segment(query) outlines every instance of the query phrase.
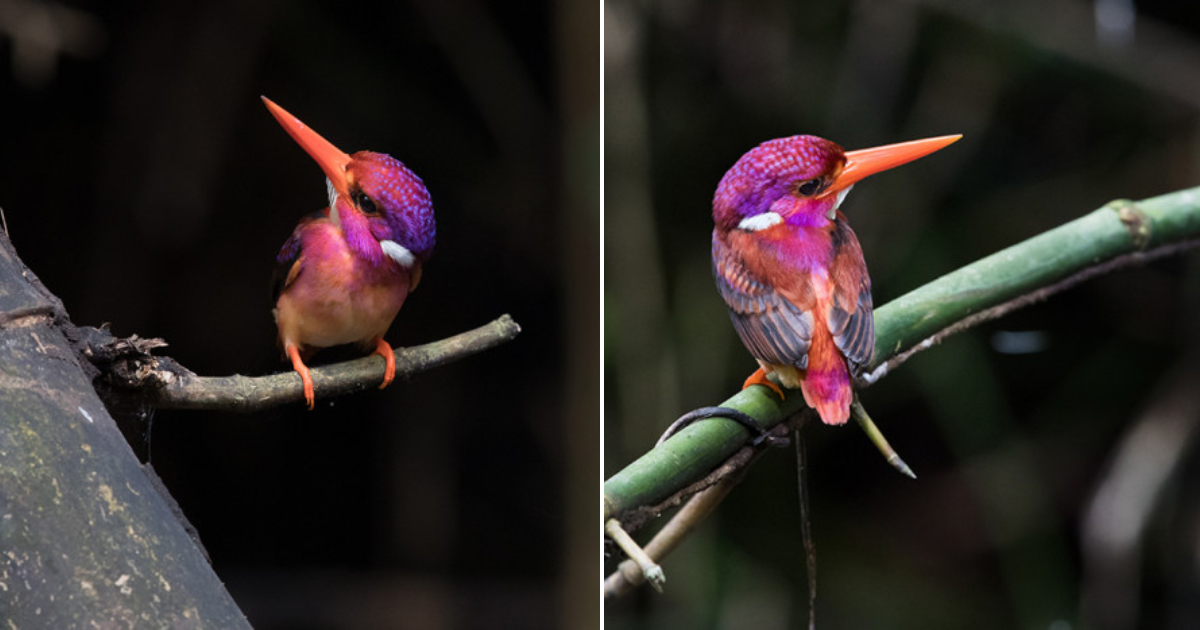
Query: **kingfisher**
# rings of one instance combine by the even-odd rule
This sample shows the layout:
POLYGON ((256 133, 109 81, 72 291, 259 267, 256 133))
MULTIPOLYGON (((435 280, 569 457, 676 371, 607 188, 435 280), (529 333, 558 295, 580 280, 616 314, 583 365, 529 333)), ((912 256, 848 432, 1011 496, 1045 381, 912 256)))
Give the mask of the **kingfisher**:
POLYGON ((273 314, 278 330, 278 342, 302 380, 307 407, 312 410, 315 399, 313 381, 305 362, 317 349, 353 343, 385 359, 385 371, 380 390, 392 382, 396 371, 393 350, 383 338, 405 300, 420 282, 423 265, 432 253, 436 238, 435 220, 430 195, 420 177, 391 155, 367 151, 346 154, 264 95, 263 103, 288 133, 317 163, 327 177, 328 207, 301 220, 279 252, 273 285, 275 303, 273 314))
POLYGON ((767 376, 772 375, 786 388, 800 389, 806 403, 816 410, 824 424, 839 425, 847 421, 853 399, 852 380, 872 361, 875 341, 871 283, 859 241, 839 208, 854 184, 866 177, 928 155, 958 140, 962 135, 943 136, 848 152, 836 143, 810 134, 768 140, 741 157, 719 182, 713 201, 712 267, 715 280, 739 337, 760 366, 742 386, 765 385, 783 397, 781 389, 767 376))

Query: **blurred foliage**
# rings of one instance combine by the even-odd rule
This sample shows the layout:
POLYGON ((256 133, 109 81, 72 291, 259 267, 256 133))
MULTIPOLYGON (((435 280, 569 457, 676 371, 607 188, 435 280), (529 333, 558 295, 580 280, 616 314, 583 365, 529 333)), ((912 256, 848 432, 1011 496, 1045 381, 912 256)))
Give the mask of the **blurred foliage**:
MULTIPOLYGON (((510 313, 525 331, 514 344, 387 388, 340 399, 250 416, 173 412, 129 414, 152 419, 152 446, 136 439, 198 530, 220 575, 255 627, 585 627, 597 625, 595 519, 578 517, 594 505, 598 429, 598 15, 592 2, 501 3, 476 0, 391 2, 53 2, 0 0, 0 90, 5 112, 0 150, 0 201, 15 248, 82 326, 111 322, 114 334, 164 337, 169 354, 200 374, 263 374, 287 369, 276 346, 268 285, 275 254, 299 219, 326 204, 322 173, 268 114, 258 97, 265 93, 347 152, 368 149, 394 154, 422 177, 432 193, 439 241, 418 289, 405 304, 387 340, 402 346, 434 341, 510 313)), ((317 364, 360 354, 330 350, 315 355, 317 364)))
MULTIPOLYGON (((722 174, 741 154, 766 139, 799 133, 819 134, 854 149, 929 136, 963 132, 964 139, 944 152, 861 183, 843 206, 866 251, 877 305, 985 255, 1089 212, 1113 198, 1143 198, 1195 185, 1200 174, 1200 14, 1163 3, 882 1, 606 2, 605 475, 612 474, 650 447, 661 429, 684 411, 724 400, 755 366, 734 333, 710 279, 711 194, 722 174)), ((1177 391, 1200 362, 1200 270, 1191 254, 1093 280, 1065 294, 952 338, 918 357, 864 393, 864 404, 920 479, 914 483, 890 470, 858 430, 814 427, 807 434, 818 567, 819 627, 958 628, 1182 627, 1200 615, 1197 526, 1200 464, 1189 445, 1200 415, 1200 390, 1177 391), (1138 430, 1176 448, 1138 448, 1138 430), (1156 484, 1128 485, 1163 467, 1156 484), (1180 429, 1160 429, 1172 417, 1180 429)), ((608 627, 799 627, 807 615, 794 462, 783 450, 760 463, 701 531, 666 560, 667 590, 605 605, 608 627)))

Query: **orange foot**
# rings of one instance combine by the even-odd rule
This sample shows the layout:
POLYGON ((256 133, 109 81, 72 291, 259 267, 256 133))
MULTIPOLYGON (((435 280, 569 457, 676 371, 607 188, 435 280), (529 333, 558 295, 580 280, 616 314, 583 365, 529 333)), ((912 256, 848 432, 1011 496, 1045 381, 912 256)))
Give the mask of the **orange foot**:
POLYGON ((300 357, 299 349, 290 343, 285 345, 285 352, 292 362, 294 370, 300 375, 303 383, 304 393, 308 409, 313 410, 315 402, 314 387, 309 370, 300 357))
POLYGON ((380 390, 386 387, 394 380, 395 372, 395 360, 392 348, 388 343, 381 338, 376 340, 376 347, 373 353, 382 356, 385 360, 385 372, 382 384, 380 386, 380 390))
POLYGON ((769 388, 777 394, 782 401, 785 397, 779 386, 767 378, 764 371, 761 367, 744 381, 743 390, 755 385, 761 385, 769 388))

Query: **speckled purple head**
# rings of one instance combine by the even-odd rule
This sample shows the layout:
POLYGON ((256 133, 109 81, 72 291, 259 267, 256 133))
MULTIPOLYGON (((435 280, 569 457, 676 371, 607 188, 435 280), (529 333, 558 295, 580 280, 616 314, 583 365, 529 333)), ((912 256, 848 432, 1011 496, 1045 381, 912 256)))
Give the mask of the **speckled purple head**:
POLYGON ((723 177, 715 193, 713 203, 713 216, 718 229, 734 229, 742 219, 769 211, 773 203, 785 195, 793 194, 800 184, 832 171, 846 157, 842 147, 833 142, 812 135, 798 135, 765 142, 743 155, 723 177))
POLYGON ((360 151, 351 155, 352 160, 348 169, 347 179, 371 199, 386 222, 389 234, 375 236, 392 240, 407 249, 421 261, 427 260, 431 254, 436 241, 436 229, 434 213, 429 193, 421 179, 402 163, 389 155, 367 151, 360 151))
POLYGON ((350 222, 347 239, 353 249, 370 259, 385 254, 405 267, 427 260, 432 252, 436 238, 434 215, 429 194, 421 179, 399 161, 385 154, 361 151, 349 156, 294 116, 264 96, 262 100, 274 117, 294 140, 317 162, 327 176, 331 218, 336 225, 342 222, 342 204, 359 214, 347 218, 350 222), (364 239, 374 238, 377 243, 372 245, 364 239))

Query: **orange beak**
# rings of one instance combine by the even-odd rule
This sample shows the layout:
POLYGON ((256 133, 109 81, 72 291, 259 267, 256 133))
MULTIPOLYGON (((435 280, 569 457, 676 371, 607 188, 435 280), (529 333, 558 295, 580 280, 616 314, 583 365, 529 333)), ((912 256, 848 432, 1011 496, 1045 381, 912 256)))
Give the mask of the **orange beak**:
POLYGON ((931 138, 847 152, 845 166, 824 194, 835 193, 844 190, 859 181, 873 174, 896 167, 925 156, 943 148, 959 140, 962 136, 958 134, 931 138))
POLYGON ((333 145, 294 116, 264 96, 262 100, 272 114, 295 141, 316 161, 339 194, 348 194, 347 170, 351 160, 350 156, 333 145))

